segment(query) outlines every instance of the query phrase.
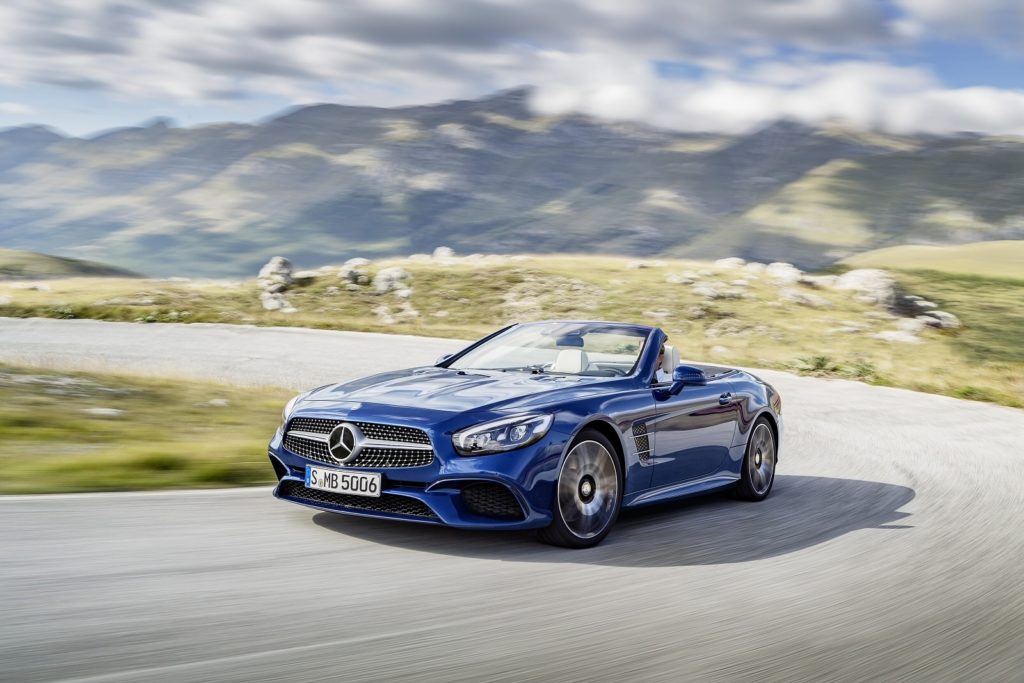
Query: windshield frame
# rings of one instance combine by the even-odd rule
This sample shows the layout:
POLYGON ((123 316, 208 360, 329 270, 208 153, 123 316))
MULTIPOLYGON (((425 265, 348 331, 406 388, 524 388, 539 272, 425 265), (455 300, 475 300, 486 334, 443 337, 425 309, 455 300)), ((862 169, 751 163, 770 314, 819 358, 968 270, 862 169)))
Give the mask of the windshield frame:
POLYGON ((652 338, 657 328, 639 324, 602 321, 547 320, 511 324, 484 337, 440 362, 435 366, 462 371, 497 372, 509 372, 505 370, 480 368, 452 368, 451 365, 478 348, 516 330, 529 327, 564 325, 592 326, 596 328, 607 328, 611 330, 626 330, 642 334, 642 342, 632 366, 626 375, 618 377, 606 377, 568 373, 558 373, 545 371, 537 374, 547 374, 571 377, 584 377, 592 379, 619 379, 636 378, 642 369, 643 363, 652 338))

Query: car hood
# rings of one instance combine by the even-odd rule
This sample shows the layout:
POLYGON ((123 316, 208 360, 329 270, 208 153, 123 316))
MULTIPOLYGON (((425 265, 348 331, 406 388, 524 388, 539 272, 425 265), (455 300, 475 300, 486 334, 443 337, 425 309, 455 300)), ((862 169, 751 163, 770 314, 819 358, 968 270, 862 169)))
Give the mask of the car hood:
POLYGON ((498 407, 508 403, 519 409, 528 409, 535 405, 545 405, 554 399, 588 395, 599 388, 594 385, 607 383, 607 378, 584 377, 550 374, 533 374, 493 371, 462 371, 433 367, 426 367, 384 373, 353 381, 321 387, 306 397, 302 405, 318 404, 318 408, 329 408, 330 403, 392 406, 450 413, 498 407))

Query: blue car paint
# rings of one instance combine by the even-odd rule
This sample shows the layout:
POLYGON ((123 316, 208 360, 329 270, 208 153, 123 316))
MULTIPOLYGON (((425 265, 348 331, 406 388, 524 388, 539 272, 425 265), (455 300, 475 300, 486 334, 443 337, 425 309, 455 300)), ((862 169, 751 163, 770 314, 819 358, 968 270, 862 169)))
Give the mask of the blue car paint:
MULTIPOLYGON (((633 372, 628 377, 588 377, 450 369, 446 366, 469 350, 510 328, 504 328, 445 360, 439 365, 384 373, 346 383, 322 386, 306 394, 289 417, 327 418, 415 427, 427 431, 435 456, 429 465, 396 469, 358 468, 382 474, 383 492, 422 500, 438 518, 430 519, 285 498, 293 502, 334 512, 470 528, 521 529, 544 527, 551 523, 558 470, 575 437, 585 428, 599 427, 619 449, 624 472, 623 507, 642 505, 730 486, 739 479, 746 440, 756 419, 767 414, 780 441, 782 425, 777 394, 773 388, 747 372, 714 366, 704 366, 713 375, 705 386, 687 386, 675 397, 651 387, 659 349, 667 337, 659 328, 623 325, 646 332, 645 343, 633 372), (497 418, 526 413, 553 413, 554 421, 545 437, 533 445, 504 453, 467 457, 455 452, 451 436, 461 429, 497 418), (523 509, 523 519, 508 520, 476 515, 462 502, 461 485, 482 480, 506 485, 523 509), (633 427, 647 430, 649 454, 639 450, 633 427), (727 404, 719 400, 724 394, 732 397, 727 404)), ((323 466, 283 447, 284 424, 270 442, 267 454, 285 470, 281 480, 303 481, 306 464, 323 466)))

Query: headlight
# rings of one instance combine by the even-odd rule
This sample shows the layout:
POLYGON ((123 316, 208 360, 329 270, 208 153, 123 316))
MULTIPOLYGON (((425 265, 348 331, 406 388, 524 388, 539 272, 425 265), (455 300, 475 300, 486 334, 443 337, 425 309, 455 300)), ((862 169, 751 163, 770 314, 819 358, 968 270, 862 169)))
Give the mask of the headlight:
POLYGON ((508 451, 526 446, 536 442, 546 434, 553 421, 553 415, 522 415, 480 424, 455 433, 452 438, 456 451, 462 455, 482 455, 508 451))
POLYGON ((282 421, 286 422, 293 411, 295 406, 299 399, 305 395, 303 394, 299 394, 288 401, 283 410, 282 417, 282 421))

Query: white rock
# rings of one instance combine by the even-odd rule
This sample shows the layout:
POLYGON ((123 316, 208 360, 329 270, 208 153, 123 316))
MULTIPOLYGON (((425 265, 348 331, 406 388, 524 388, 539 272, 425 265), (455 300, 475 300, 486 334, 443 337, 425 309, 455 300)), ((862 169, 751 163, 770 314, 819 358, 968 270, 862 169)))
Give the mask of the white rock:
POLYGON ((318 271, 310 270, 304 270, 302 271, 296 271, 292 273, 292 279, 295 284, 301 286, 305 286, 313 283, 320 274, 318 271))
POLYGON ((430 315, 434 317, 442 318, 450 316, 448 310, 439 310, 437 311, 433 311, 430 315))
POLYGON ((803 274, 801 270, 789 263, 781 262, 774 262, 765 267, 765 275, 779 283, 794 284, 798 282, 803 274))
POLYGON ((342 268, 355 269, 362 269, 370 265, 371 261, 368 259, 361 257, 354 257, 349 259, 343 264, 342 268))
POLYGON ((821 288, 834 288, 838 280, 838 276, 832 275, 803 275, 800 281, 803 284, 821 288))
POLYGON ((446 260, 453 259, 456 255, 452 248, 445 246, 438 246, 433 252, 431 257, 435 260, 446 260))
POLYGON ((375 289, 379 293, 385 293, 394 289, 402 289, 401 283, 404 283, 412 278, 412 274, 400 267, 390 267, 378 271, 373 281, 375 289))
POLYGON ((914 344, 921 343, 922 340, 914 334, 900 330, 889 330, 873 334, 872 337, 880 340, 897 343, 905 343, 914 344))
POLYGON ((666 276, 666 282, 673 284, 681 284, 686 285, 693 284, 694 280, 690 278, 685 277, 679 274, 670 274, 666 276))
POLYGON ((403 288, 395 290, 395 296, 401 299, 408 299, 413 295, 413 290, 409 288, 403 288))
POLYGON ((695 295, 711 299, 715 299, 719 297, 719 293, 717 289, 708 285, 694 286, 692 290, 695 295))
POLYGON ((216 398, 208 400, 207 405, 213 407, 227 407, 230 405, 230 401, 228 399, 220 398, 216 398))
POLYGON ((714 266, 721 268, 739 268, 746 265, 746 260, 738 257, 729 257, 727 258, 719 259, 714 262, 714 266))
POLYGON ((926 323, 919 318, 908 318, 904 319, 897 320, 897 326, 899 330, 914 334, 920 333, 926 327, 926 323))
POLYGON ((276 281, 291 284, 292 265, 287 258, 279 256, 275 256, 268 261, 259 271, 258 278, 262 280, 276 281))
POLYGON ((740 278, 740 279, 733 280, 730 284, 736 287, 746 287, 749 285, 749 281, 745 279, 740 278))
POLYGON ((685 271, 680 274, 682 278, 696 281, 701 277, 699 273, 694 271, 685 271))
POLYGON ((723 346, 719 345, 711 346, 710 353, 714 355, 726 355, 730 353, 729 349, 723 346))
POLYGON ((530 257, 526 255, 512 255, 509 260, 513 262, 520 262, 529 261, 530 257))
POLYGON ((889 307, 895 305, 896 293, 895 281, 888 272, 878 269, 856 269, 839 276, 834 286, 837 290, 849 290, 857 293, 855 299, 864 303, 872 303, 889 307))
POLYGON ((7 305, 11 303, 11 298, 6 296, 0 296, 0 306, 2 306, 7 305))
POLYGON ((958 317, 953 314, 943 311, 937 310, 932 310, 916 318, 926 325, 942 329, 956 329, 962 326, 958 317))
POLYGON ((766 265, 762 263, 756 262, 749 262, 744 266, 744 270, 751 274, 756 276, 762 274, 766 269, 766 265))
POLYGON ((431 256, 429 254, 419 253, 410 255, 406 259, 411 262, 418 262, 416 263, 428 262, 431 260, 431 256))
POLYGON ((644 316, 661 320, 666 318, 670 315, 667 311, 661 310, 648 310, 643 312, 644 316))
POLYGON ((84 408, 82 412, 93 416, 102 417, 117 417, 123 414, 126 411, 119 409, 98 407, 84 408))
POLYGON ((325 290, 325 295, 330 296, 334 296, 340 293, 340 289, 336 286, 328 286, 325 290))
POLYGON ((804 292, 794 289, 783 289, 779 296, 780 300, 816 308, 821 308, 830 306, 830 302, 826 299, 818 295, 808 292, 804 292))

